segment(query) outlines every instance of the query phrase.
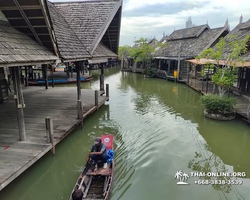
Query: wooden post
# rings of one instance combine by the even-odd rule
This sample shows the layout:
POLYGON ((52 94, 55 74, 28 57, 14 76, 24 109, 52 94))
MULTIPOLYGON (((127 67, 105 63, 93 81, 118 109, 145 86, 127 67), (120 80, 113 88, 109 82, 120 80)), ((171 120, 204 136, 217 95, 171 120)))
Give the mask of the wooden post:
POLYGON ((82 75, 84 75, 84 65, 83 60, 81 63, 82 75))
POLYGON ((169 60, 167 60, 168 68, 168 77, 170 74, 171 61, 169 60))
POLYGON ((34 75, 34 80, 36 81, 37 80, 36 73, 32 74, 34 75))
POLYGON ((38 80, 42 79, 41 78, 40 73, 38 73, 38 80))
POLYGON ((78 117, 81 121, 81 128, 83 128, 83 114, 82 105, 82 101, 80 100, 78 100, 78 112, 79 116, 78 117))
POLYGON ((106 84, 106 97, 110 98, 109 97, 109 84, 106 84))
POLYGON ((71 74, 71 78, 73 78, 73 64, 70 68, 71 74))
POLYGON ((25 107, 24 102, 23 96, 22 89, 20 81, 20 71, 19 67, 13 67, 12 70, 12 74, 14 90, 14 97, 16 102, 17 112, 17 117, 19 132, 19 139, 22 141, 26 140, 26 136, 25 125, 23 108, 25 107))
POLYGON ((178 74, 177 79, 179 82, 180 78, 180 54, 181 42, 179 45, 178 59, 178 68, 177 69, 178 71, 177 76, 178 74))
MULTIPOLYGON (((29 67, 25 66, 25 76, 26 80, 28 76, 28 68, 29 67)), ((27 85, 26 86, 27 88, 27 85)))
POLYGON ((98 106, 98 95, 99 95, 97 90, 95 90, 95 106, 99 107, 98 106))
POLYGON ((208 77, 209 77, 208 73, 206 73, 206 95, 208 92, 208 77))
POLYGON ((104 73, 103 64, 101 64, 101 69, 100 82, 100 91, 104 91, 104 73))
POLYGON ((28 77, 25 78, 26 84, 25 86, 28 87, 29 86, 29 82, 28 77))
MULTIPOLYGON (((202 85, 201 92, 203 92, 203 87, 204 77, 202 75, 202 85)), ((204 69, 204 65, 202 65, 202 71, 204 69)))
POLYGON ((124 57, 122 55, 121 66, 121 72, 123 70, 124 66, 123 65, 123 61, 124 57))
POLYGON ((56 86, 55 85, 54 81, 54 77, 52 77, 52 87, 56 86))
POLYGON ((189 69, 190 63, 187 63, 187 83, 189 86, 189 72, 190 74, 189 69))
POLYGON ((47 142, 52 144, 52 151, 55 156, 55 147, 54 138, 53 133, 54 135, 53 130, 53 122, 51 118, 50 117, 46 117, 45 120, 46 128, 47 138, 47 142))
POLYGON ((66 65, 67 69, 67 78, 71 77, 70 76, 69 71, 69 63, 67 61, 66 65))
POLYGON ((43 64, 42 66, 43 70, 44 74, 43 72, 44 76, 43 78, 45 82, 45 88, 48 89, 48 77, 47 68, 47 64, 43 64))
POLYGON ((81 99, 81 89, 80 74, 80 63, 78 60, 76 63, 75 61, 77 76, 77 115, 79 120, 80 118, 80 114, 79 109, 80 107, 79 102, 81 99))

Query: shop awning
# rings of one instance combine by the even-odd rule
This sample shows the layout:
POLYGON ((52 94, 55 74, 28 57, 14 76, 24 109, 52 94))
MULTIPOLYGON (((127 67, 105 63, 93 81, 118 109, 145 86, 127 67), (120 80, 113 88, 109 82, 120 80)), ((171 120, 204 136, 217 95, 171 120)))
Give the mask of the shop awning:
MULTIPOLYGON (((250 62, 244 62, 246 63, 239 62, 232 62, 234 61, 229 62, 225 60, 219 60, 219 64, 219 65, 234 66, 234 64, 235 63, 236 65, 235 66, 238 67, 250 67, 250 62)), ((208 63, 213 64, 218 64, 218 62, 216 60, 208 59, 201 59, 199 60, 193 59, 189 60, 185 60, 188 62, 190 62, 194 64, 200 65, 204 65, 208 63)))

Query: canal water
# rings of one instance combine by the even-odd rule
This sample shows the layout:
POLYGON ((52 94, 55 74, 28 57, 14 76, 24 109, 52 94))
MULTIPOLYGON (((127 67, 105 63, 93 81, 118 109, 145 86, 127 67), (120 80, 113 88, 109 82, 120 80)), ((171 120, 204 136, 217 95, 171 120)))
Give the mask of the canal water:
MULTIPOLYGON (((105 82, 110 84, 110 101, 99 110, 84 121, 83 129, 78 128, 60 143, 56 147, 56 156, 52 156, 51 151, 0 193, 0 200, 55 200, 68 199, 74 185, 85 162, 86 157, 95 137, 105 134, 114 134, 115 163, 115 175, 111 200, 201 200, 222 200, 250 199, 250 128, 238 119, 230 122, 221 122, 208 119, 203 116, 203 107, 200 102, 200 95, 183 84, 175 83, 160 79, 148 79, 139 74, 120 72, 119 68, 110 68, 105 70, 105 82), (247 172, 246 177, 237 177, 238 181, 243 181, 242 185, 225 184, 225 177, 190 177, 185 180, 189 185, 180 185, 176 183, 180 180, 173 177, 180 170, 187 174, 191 172, 247 172), (224 184, 211 185, 199 185, 194 183, 199 180, 216 181, 224 184)), ((99 89, 99 83, 97 78, 101 72, 93 71, 95 78, 91 83, 82 83, 83 88, 99 89)), ((76 87, 72 84, 63 87, 76 87)), ((226 179, 235 180, 231 176, 226 179)))

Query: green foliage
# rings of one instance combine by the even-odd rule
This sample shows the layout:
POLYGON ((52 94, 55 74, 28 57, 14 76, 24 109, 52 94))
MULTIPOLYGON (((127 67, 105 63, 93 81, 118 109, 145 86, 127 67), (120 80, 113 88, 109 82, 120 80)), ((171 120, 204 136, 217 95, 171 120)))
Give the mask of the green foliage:
POLYGON ((204 77, 205 75, 205 69, 202 69, 201 72, 201 76, 204 77))
POLYGON ((149 45, 147 39, 145 38, 141 38, 138 40, 134 41, 136 47, 134 48, 133 49, 131 53, 131 58, 132 56, 135 60, 135 62, 141 62, 147 66, 145 67, 151 67, 151 64, 154 57, 153 55, 156 51, 157 47, 163 47, 167 45, 167 43, 164 44, 160 43, 153 47, 149 45))
POLYGON ((219 69, 212 77, 212 81, 217 85, 227 89, 230 89, 237 80, 234 74, 236 73, 233 71, 223 69, 219 69))
POLYGON ((143 74, 149 77, 155 77, 157 72, 156 73, 156 69, 154 69, 151 67, 147 67, 147 68, 143 70, 142 74, 143 74))
POLYGON ((126 57, 130 56, 130 55, 132 52, 132 48, 130 46, 127 45, 119 47, 118 54, 119 59, 121 60, 123 56, 126 57))
POLYGON ((234 106, 236 105, 237 101, 235 98, 229 97, 220 97, 217 95, 205 95, 201 97, 201 103, 205 105, 205 109, 206 109, 208 113, 213 114, 221 114, 225 116, 229 115, 233 113, 234 113, 234 106))

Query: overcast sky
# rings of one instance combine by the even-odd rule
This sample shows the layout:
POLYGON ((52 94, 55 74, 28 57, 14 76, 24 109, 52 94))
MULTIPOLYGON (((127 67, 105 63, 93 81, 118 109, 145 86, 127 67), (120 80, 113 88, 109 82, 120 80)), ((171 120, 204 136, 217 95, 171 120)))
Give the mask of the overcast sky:
MULTIPOLYGON (((120 46, 125 45, 133 45, 133 41, 141 37, 152 38, 155 36, 159 41, 162 37, 164 32, 168 35, 172 33, 175 30, 185 28, 188 17, 191 16, 193 24, 198 25, 206 24, 208 20, 209 28, 215 28, 224 26, 226 19, 228 19, 231 31, 238 23, 242 13, 243 17, 243 22, 250 19, 250 5, 249 0, 124 0, 123 3, 122 22, 120 40, 120 46)), ((72 1, 78 1, 76 0, 49 0, 53 2, 72 1)))

